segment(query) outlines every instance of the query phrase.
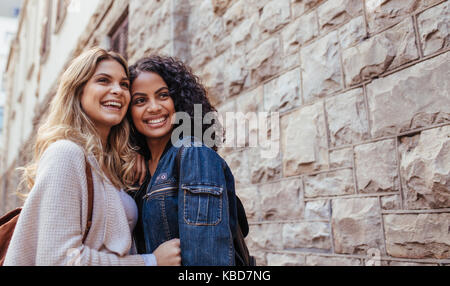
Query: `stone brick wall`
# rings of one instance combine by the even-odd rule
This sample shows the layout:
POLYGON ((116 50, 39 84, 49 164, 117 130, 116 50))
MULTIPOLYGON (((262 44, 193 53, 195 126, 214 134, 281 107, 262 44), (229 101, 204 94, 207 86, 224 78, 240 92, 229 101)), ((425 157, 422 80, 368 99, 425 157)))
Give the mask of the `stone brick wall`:
POLYGON ((263 159, 258 148, 225 148, 220 151, 234 172, 238 194, 244 202, 252 229, 246 242, 261 265, 433 265, 450 264, 450 105, 449 2, 437 0, 341 0, 337 1, 307 0, 216 0, 208 1, 192 0, 181 6, 175 1, 130 1, 130 18, 148 18, 144 25, 138 21, 130 21, 130 57, 132 62, 147 53, 157 52, 174 55, 186 60, 208 87, 211 99, 222 114, 232 111, 272 111, 280 113, 281 149, 277 158, 263 159))
MULTIPOLYGON (((103 0, 73 51, 73 57, 91 45, 102 45, 111 28, 128 7, 129 26, 128 53, 130 64, 148 53, 162 53, 176 56, 187 62, 207 86, 211 100, 223 116, 228 112, 279 112, 279 125, 269 130, 271 136, 280 131, 279 152, 273 159, 262 156, 263 146, 249 147, 248 138, 244 138, 247 147, 223 148, 219 151, 234 172, 238 196, 244 201, 250 224, 250 233, 247 240, 251 253, 256 256, 259 265, 450 265, 450 74, 449 1, 435 0, 167 0, 133 0, 121 1, 103 0)), ((17 182, 12 168, 2 177, 2 188, 9 190, 17 182)), ((2 194, 9 210, 15 204, 8 191, 2 194)), ((230 141, 239 140, 242 135, 228 132, 230 141)), ((254 136, 255 130, 249 126, 246 135, 254 136)), ((28 159, 18 158, 19 165, 28 159)))

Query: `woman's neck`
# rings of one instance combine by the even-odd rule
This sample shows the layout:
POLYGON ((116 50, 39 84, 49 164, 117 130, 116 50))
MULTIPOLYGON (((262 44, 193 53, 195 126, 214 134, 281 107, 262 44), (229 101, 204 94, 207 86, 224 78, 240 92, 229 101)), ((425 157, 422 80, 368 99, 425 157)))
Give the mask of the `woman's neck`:
POLYGON ((171 138, 170 134, 169 136, 165 136, 160 138, 147 138, 147 145, 150 151, 151 155, 150 162, 157 163, 160 159, 165 149, 167 144, 171 138))

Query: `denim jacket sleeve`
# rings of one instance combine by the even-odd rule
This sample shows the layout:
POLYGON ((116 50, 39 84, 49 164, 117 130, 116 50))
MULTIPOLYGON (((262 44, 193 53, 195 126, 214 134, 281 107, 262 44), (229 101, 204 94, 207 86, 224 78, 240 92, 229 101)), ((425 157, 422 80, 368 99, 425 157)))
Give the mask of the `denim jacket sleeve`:
POLYGON ((231 229, 235 223, 230 224, 230 216, 233 221, 235 217, 234 212, 229 210, 235 210, 234 193, 234 182, 228 182, 233 184, 232 188, 227 188, 227 181, 230 174, 225 162, 215 151, 207 147, 185 147, 181 155, 180 164, 178 206, 178 212, 179 230, 181 245, 182 264, 186 266, 231 266, 235 264, 234 258, 233 235, 231 229))

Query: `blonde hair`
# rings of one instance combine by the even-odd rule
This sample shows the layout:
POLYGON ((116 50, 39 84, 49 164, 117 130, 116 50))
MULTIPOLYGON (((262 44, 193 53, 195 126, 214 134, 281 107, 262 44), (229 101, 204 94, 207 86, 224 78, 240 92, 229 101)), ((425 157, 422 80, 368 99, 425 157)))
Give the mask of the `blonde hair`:
POLYGON ((120 124, 112 127, 105 150, 93 123, 83 110, 81 106, 81 97, 86 84, 94 74, 99 63, 105 60, 114 60, 122 65, 128 78, 129 74, 126 60, 118 54, 113 52, 108 52, 100 48, 93 48, 74 59, 63 75, 57 92, 50 105, 48 117, 44 123, 39 129, 34 147, 34 157, 32 162, 23 169, 23 183, 25 183, 30 191, 34 184, 39 160, 49 145, 59 140, 69 140, 81 146, 86 154, 93 153, 99 164, 100 168, 103 172, 102 176, 106 175, 114 186, 118 188, 131 188, 133 168, 136 161, 136 154, 129 144, 129 137, 130 127, 128 121, 124 118, 120 124))

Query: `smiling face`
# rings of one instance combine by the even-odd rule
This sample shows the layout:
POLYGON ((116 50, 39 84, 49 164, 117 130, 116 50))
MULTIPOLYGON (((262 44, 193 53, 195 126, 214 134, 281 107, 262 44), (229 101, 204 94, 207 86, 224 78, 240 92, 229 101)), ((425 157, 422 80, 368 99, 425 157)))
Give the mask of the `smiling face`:
POLYGON ((86 114, 93 122, 97 130, 103 137, 107 137, 112 127, 121 123, 125 116, 130 101, 129 82, 125 70, 121 64, 114 60, 109 59, 102 61, 98 64, 94 74, 90 80, 85 85, 81 98, 81 104, 82 108, 86 114))
POLYGON ((148 142, 152 140, 170 139, 171 134, 173 127, 172 123, 174 119, 175 112, 175 108, 173 100, 170 96, 168 87, 164 80, 157 74, 152 72, 141 72, 134 81, 131 88, 132 99, 131 102, 131 116, 137 131, 144 135, 148 142))

